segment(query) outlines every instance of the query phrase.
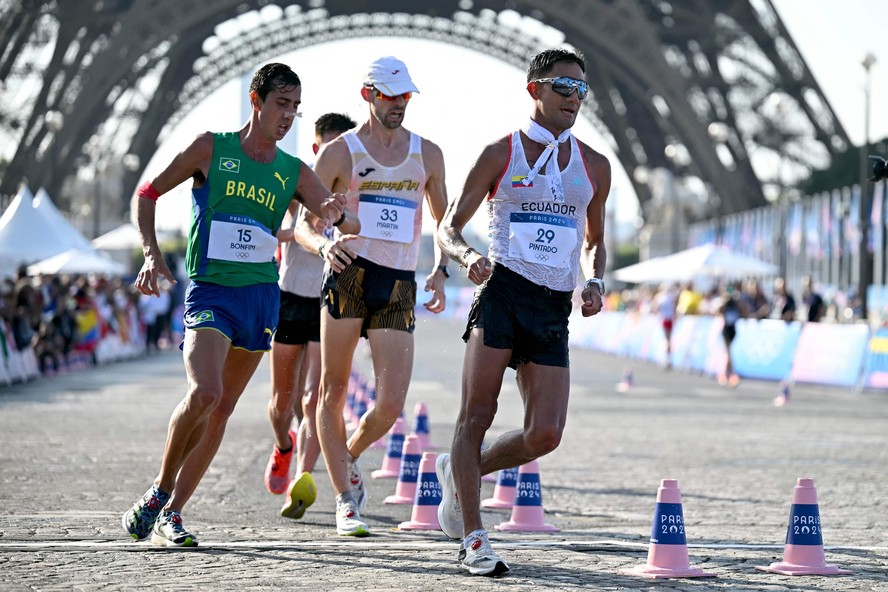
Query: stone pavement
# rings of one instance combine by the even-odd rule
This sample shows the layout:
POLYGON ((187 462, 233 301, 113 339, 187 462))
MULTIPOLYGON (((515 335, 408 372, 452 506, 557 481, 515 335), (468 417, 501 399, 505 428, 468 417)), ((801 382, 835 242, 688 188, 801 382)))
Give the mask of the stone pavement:
MULTIPOLYGON (((382 449, 370 449, 362 460, 371 498, 365 515, 374 536, 357 540, 335 536, 331 487, 322 466, 315 473, 320 498, 300 522, 278 517, 281 498, 266 493, 261 479, 272 441, 265 413, 269 393, 268 366, 263 363, 231 420, 221 450, 184 515, 186 524, 198 533, 202 545, 196 550, 166 550, 126 539, 119 517, 144 491, 157 472, 169 415, 184 392, 184 375, 178 351, 0 389, 0 590, 188 589, 201 590, 553 590, 888 590, 888 477, 888 394, 854 394, 843 389, 795 385, 790 406, 774 408, 775 383, 745 381, 734 391, 720 387, 710 379, 575 349, 572 353, 572 399, 568 425, 560 448, 540 461, 545 519, 562 530, 551 534, 493 532, 509 513, 485 512, 495 548, 513 565, 511 574, 495 579, 469 577, 457 568, 457 545, 439 532, 398 532, 397 525, 410 517, 411 507, 382 505, 382 499, 394 492, 395 480, 371 480, 368 473, 381 465, 382 449), (644 563, 658 484, 665 477, 680 481, 692 565, 717 573, 718 578, 653 581, 618 574, 620 569, 644 563), (786 577, 753 569, 781 559, 793 487, 798 476, 815 478, 828 561, 855 573, 839 577, 786 577), (624 394, 614 387, 631 364, 636 384, 624 394)), ((414 379, 405 410, 411 422, 415 402, 427 403, 433 444, 441 451, 449 444, 457 409, 463 349, 460 323, 422 318, 418 324, 414 379)), ((507 375, 492 436, 521 426, 520 401, 511 370, 507 375)), ((370 363, 364 352, 356 364, 369 376, 370 363)), ((484 483, 483 497, 491 496, 493 483, 484 483)))

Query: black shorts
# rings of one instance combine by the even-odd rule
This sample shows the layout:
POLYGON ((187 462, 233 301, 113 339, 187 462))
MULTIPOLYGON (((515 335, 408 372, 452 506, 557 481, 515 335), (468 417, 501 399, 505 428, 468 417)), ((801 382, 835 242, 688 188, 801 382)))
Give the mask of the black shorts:
POLYGON ((484 345, 498 349, 512 349, 512 355, 508 365, 514 369, 520 364, 528 362, 549 366, 569 367, 568 321, 572 308, 572 293, 552 290, 538 285, 500 264, 496 263, 488 281, 477 290, 472 305, 463 339, 468 341, 472 328, 483 328, 484 345))
POLYGON ((736 335, 736 329, 734 325, 726 325, 722 330, 722 334, 725 341, 729 344, 733 341, 736 335))
POLYGON ((335 273, 328 267, 325 271, 323 287, 323 299, 331 316, 336 319, 349 318, 364 318, 361 335, 366 338, 368 329, 391 329, 413 333, 415 326, 416 284, 414 271, 389 268, 358 257, 340 273, 335 273))
POLYGON ((273 342, 290 345, 304 345, 311 341, 320 342, 321 297, 314 298, 301 296, 281 290, 280 296, 279 321, 273 338, 273 342))

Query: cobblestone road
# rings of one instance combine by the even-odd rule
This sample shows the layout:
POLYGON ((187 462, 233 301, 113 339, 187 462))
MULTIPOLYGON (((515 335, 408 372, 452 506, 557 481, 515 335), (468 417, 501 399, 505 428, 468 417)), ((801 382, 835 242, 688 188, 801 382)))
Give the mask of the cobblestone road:
MULTIPOLYGON (((405 532, 395 528, 410 517, 411 507, 383 505, 381 499, 394 492, 394 480, 371 480, 368 473, 381 465, 383 450, 371 449, 362 459, 371 497, 365 516, 374 536, 357 541, 335 536, 331 487, 323 469, 315 472, 320 499, 298 523, 277 516, 281 498, 267 494, 261 480, 271 441, 265 413, 269 392, 268 365, 262 364, 231 420, 220 452, 183 516, 202 541, 197 550, 167 550, 128 540, 120 527, 120 516, 144 491, 157 471, 169 414, 185 390, 181 356, 175 352, 0 389, 0 590, 188 589, 205 590, 537 590, 883 590, 888 591, 888 397, 883 393, 854 394, 843 389, 795 385, 790 406, 774 408, 775 384, 749 381, 730 391, 707 378, 634 364, 635 385, 625 394, 614 389, 630 362, 584 351, 572 351, 572 408, 561 448, 540 461, 545 519, 562 530, 549 534, 491 532, 493 544, 512 565, 512 573, 496 580, 467 577, 456 565, 456 545, 438 532, 405 532), (644 563, 658 484, 665 477, 679 479, 692 564, 718 574, 713 580, 645 580, 619 574, 620 569, 644 563), (793 487, 798 476, 815 478, 828 561, 855 572, 841 577, 788 577, 753 569, 781 559, 793 487)), ((405 409, 411 421, 414 404, 427 403, 433 444, 441 451, 449 445, 456 413, 463 347, 460 324, 422 318, 418 326, 414 380, 405 409)), ((492 436, 520 426, 521 419, 518 394, 511 374, 507 378, 492 436)), ((488 529, 508 518, 508 512, 485 512, 488 529)), ((361 356, 357 365, 369 375, 369 360, 361 356)), ((483 497, 491 496, 493 483, 484 483, 483 497)))

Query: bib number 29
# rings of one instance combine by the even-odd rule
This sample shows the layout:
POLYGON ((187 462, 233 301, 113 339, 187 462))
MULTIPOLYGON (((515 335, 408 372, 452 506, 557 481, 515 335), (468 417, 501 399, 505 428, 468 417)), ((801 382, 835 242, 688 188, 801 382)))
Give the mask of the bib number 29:
POLYGON ((555 232, 552 230, 546 230, 542 228, 536 228, 537 237, 535 242, 542 243, 550 243, 554 240, 555 236, 555 232))

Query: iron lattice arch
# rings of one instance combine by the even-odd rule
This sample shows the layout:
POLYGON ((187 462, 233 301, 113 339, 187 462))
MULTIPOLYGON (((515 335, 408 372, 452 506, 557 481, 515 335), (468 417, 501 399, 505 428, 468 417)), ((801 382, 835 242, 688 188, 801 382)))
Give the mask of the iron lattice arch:
MULTIPOLYGON (((386 35, 433 39, 474 49, 524 69, 529 58, 546 45, 504 16, 503 3, 486 0, 439 0, 423 3, 407 0, 374 0, 374 13, 361 12, 365 3, 352 0, 278 1, 271 6, 266 0, 185 0, 146 0, 106 0, 99 2, 0 0, 1 95, 0 136, 16 147, 3 172, 0 193, 12 193, 22 179, 46 188, 65 207, 67 182, 80 167, 95 167, 99 161, 127 162, 121 196, 131 195, 143 167, 156 150, 162 129, 178 120, 228 77, 282 53, 338 39, 386 35), (223 44, 211 44, 216 26, 251 11, 278 11, 282 18, 258 20, 256 27, 223 44), (38 90, 24 102, 16 97, 25 82, 38 90), (53 47, 50 58, 36 59, 46 47, 53 47)), ((712 215, 732 213, 764 205, 767 184, 787 185, 829 165, 833 156, 849 147, 849 140, 769 0, 511 0, 505 3, 510 12, 563 33, 565 43, 585 52, 591 93, 581 112, 605 135, 632 179, 643 206, 652 196, 640 172, 663 167, 678 177, 698 177, 708 189, 712 215), (788 163, 779 179, 763 171, 769 155, 788 163)))

